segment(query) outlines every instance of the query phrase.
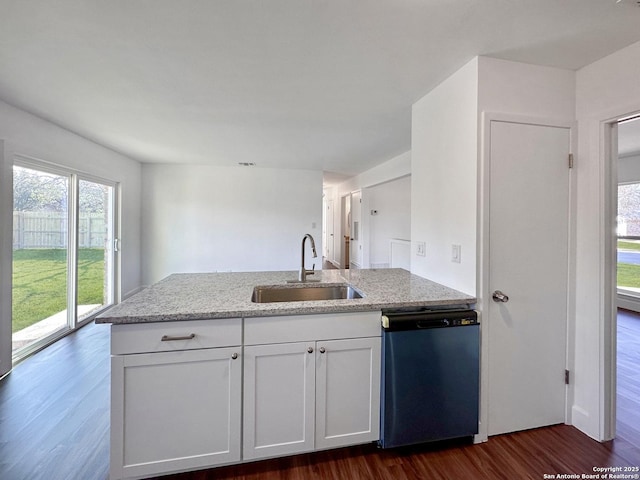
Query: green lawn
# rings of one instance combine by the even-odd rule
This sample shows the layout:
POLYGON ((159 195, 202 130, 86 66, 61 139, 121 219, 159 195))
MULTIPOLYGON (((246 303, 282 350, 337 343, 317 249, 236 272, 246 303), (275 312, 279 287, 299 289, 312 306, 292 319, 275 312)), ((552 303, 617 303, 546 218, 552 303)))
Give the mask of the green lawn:
MULTIPOLYGON (((13 287, 12 291, 13 309, 12 331, 15 332, 66 309, 66 288, 67 266, 66 249, 27 249, 13 251, 13 287)), ((104 249, 80 249, 78 255, 78 304, 103 304, 104 253, 104 249)))
POLYGON ((632 242, 630 241, 618 240, 618 249, 632 250, 636 250, 640 251, 640 243, 632 242))
MULTIPOLYGON (((623 263, 618 263, 617 276, 617 282, 618 286, 623 286, 636 288, 640 288, 640 265, 636 265, 623 263)), ((640 243, 621 240, 618 240, 618 249, 631 250, 640 251, 640 243)))

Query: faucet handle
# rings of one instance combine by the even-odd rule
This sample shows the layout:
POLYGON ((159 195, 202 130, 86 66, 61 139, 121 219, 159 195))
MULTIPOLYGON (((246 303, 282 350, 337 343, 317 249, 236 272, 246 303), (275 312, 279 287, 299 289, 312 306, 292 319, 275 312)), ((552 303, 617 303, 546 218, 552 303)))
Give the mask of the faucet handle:
POLYGON ((312 269, 309 271, 307 271, 307 275, 313 275, 315 272, 315 262, 312 266, 312 269))

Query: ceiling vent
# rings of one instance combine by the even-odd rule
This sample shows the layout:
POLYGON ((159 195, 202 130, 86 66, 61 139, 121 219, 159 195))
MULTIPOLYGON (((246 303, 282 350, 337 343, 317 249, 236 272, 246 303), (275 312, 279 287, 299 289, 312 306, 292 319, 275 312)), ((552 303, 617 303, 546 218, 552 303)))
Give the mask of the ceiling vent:
POLYGON ((253 162, 239 162, 237 163, 241 166, 249 167, 257 165, 253 162))

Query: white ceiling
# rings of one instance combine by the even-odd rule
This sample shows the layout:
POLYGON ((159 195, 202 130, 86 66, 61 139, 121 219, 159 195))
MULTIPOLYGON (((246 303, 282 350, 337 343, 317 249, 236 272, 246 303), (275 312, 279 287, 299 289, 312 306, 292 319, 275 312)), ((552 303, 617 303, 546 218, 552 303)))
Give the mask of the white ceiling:
POLYGON ((0 99, 143 162, 200 163, 228 165, 251 161, 262 167, 307 168, 347 175, 358 173, 410 149, 411 105, 474 56, 482 55, 571 69, 579 68, 640 39, 640 9, 634 0, 110 0, 0 0, 0 99))

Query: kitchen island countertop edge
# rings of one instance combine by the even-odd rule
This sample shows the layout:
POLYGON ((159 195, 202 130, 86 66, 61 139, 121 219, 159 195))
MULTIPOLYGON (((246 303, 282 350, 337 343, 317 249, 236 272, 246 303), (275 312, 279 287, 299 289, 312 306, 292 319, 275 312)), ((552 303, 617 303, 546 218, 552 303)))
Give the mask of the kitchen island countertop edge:
POLYGON ((255 286, 286 286, 288 281, 297 279, 297 271, 204 273, 183 273, 173 274, 135 294, 96 317, 96 323, 123 324, 218 319, 223 318, 313 314, 368 311, 396 308, 475 304, 477 298, 400 269, 351 269, 347 270, 324 270, 315 272, 312 285, 325 284, 349 284, 365 296, 357 299, 260 303, 252 302, 251 297, 255 286))

